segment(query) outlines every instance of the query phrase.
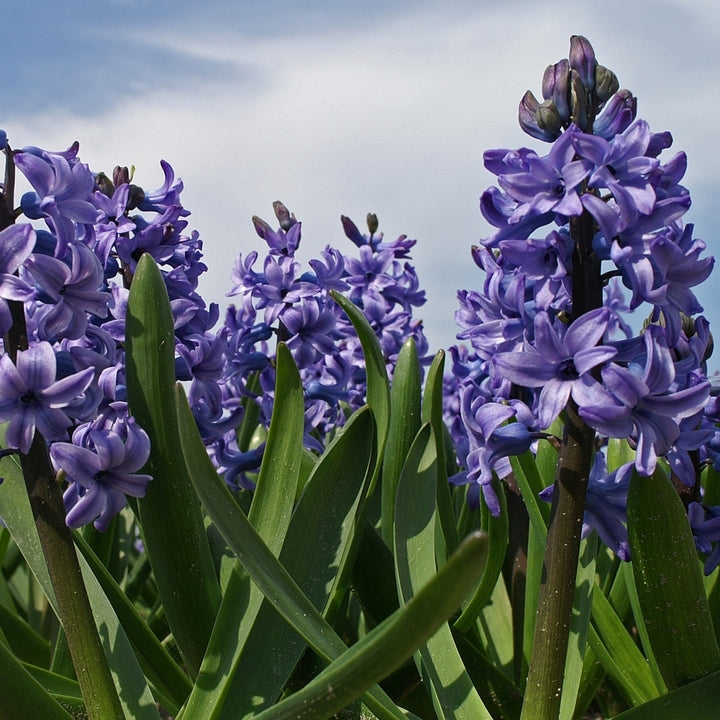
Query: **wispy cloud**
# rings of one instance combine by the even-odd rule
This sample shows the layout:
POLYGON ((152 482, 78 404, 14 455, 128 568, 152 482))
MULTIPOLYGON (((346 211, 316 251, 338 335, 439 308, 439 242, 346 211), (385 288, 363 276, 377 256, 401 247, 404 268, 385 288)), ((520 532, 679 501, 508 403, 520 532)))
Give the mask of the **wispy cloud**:
POLYGON ((271 201, 281 198, 303 222, 306 258, 328 243, 346 248, 338 217, 345 213, 360 223, 368 211, 377 212, 386 234, 417 236, 416 265, 430 297, 424 313, 433 347, 452 343, 456 289, 481 286, 482 278, 470 260, 469 247, 487 231, 477 209, 477 197, 493 178, 481 167, 484 148, 538 144, 522 134, 516 124, 517 101, 528 87, 538 91, 543 68, 566 54, 571 33, 588 34, 600 57, 640 99, 640 112, 657 130, 672 129, 677 142, 691 156, 687 183, 697 199, 691 214, 701 237, 714 229, 713 166, 718 97, 712 90, 720 65, 717 13, 700 3, 657 2, 649 24, 646 6, 612 0, 602 5, 564 1, 549 5, 521 0, 509 3, 417 3, 372 4, 367 14, 339 10, 335 4, 313 1, 302 14, 290 2, 273 13, 268 3, 178 3, 111 3, 117 25, 93 35, 98 19, 82 23, 81 52, 63 72, 48 75, 58 93, 92 98, 93 112, 88 114, 81 99, 63 104, 48 101, 48 115, 36 104, 31 114, 21 102, 6 112, 6 127, 16 144, 34 143, 59 148, 79 138, 83 159, 96 169, 110 169, 116 164, 136 164, 141 185, 160 184, 159 157, 167 158, 186 181, 186 201, 204 240, 209 273, 201 288, 210 299, 223 302, 231 261, 237 252, 257 245, 250 221, 253 213, 271 219, 271 201), (117 18, 138 17, 145 7, 154 8, 146 20, 129 23, 117 18), (88 47, 97 63, 86 68, 88 47), (62 91, 61 82, 78 87, 62 91))

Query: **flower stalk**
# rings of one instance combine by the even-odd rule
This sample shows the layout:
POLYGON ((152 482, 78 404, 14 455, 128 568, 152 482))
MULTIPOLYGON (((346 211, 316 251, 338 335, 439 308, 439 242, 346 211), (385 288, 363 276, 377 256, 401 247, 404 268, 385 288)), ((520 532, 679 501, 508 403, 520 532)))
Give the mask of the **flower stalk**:
MULTIPOLYGON (((578 413, 577 404, 571 399, 565 410, 565 424, 559 456, 538 604, 533 647, 521 720, 554 720, 559 714, 571 622, 582 529, 589 476, 595 454, 595 431, 584 422, 578 413)), ((570 232, 574 242, 572 265, 572 297, 573 317, 577 318, 603 305, 600 261, 592 250, 592 240, 596 229, 593 217, 586 210, 581 215, 571 220, 570 232)))

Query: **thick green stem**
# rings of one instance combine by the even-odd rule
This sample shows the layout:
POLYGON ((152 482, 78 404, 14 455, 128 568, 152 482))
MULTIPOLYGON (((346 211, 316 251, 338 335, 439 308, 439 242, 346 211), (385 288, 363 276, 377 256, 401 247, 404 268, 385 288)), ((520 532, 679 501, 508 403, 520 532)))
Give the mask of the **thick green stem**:
MULTIPOLYGON (((521 720, 555 720, 559 715, 574 596, 582 526, 589 472, 593 462, 595 433, 579 416, 576 404, 571 400, 566 408, 565 428, 559 458, 539 596, 533 647, 521 720)), ((596 228, 592 217, 586 210, 582 215, 571 220, 570 230, 575 243, 573 255, 573 320, 602 305, 602 284, 599 260, 592 250, 592 239, 596 228)))
POLYGON ((589 470, 593 456, 594 432, 579 418, 575 405, 571 402, 566 411, 567 417, 553 499, 551 522, 548 532, 542 579, 539 596, 533 648, 521 720, 556 720, 559 712, 571 620, 580 542, 589 470))
MULTIPOLYGON (((65 512, 61 491, 54 474, 44 438, 36 431, 29 453, 20 455, 22 470, 41 545, 54 591, 60 617, 86 708, 88 720, 126 720, 93 617, 93 613, 83 580, 71 532, 65 522, 65 512)), ((14 323, 4 339, 4 349, 15 362, 18 352, 28 348, 28 340, 23 303, 12 301, 8 303, 14 323)), ((6 148, 6 164, 4 190, 0 198, 0 230, 14 223, 13 201, 14 165, 10 148, 6 148)))
POLYGON ((93 612, 87 595, 71 533, 65 522, 65 513, 60 489, 52 471, 44 439, 36 432, 29 454, 21 456, 21 464, 41 544, 56 598, 61 622, 65 633, 76 674, 90 720, 126 720, 122 709, 93 617, 93 612))

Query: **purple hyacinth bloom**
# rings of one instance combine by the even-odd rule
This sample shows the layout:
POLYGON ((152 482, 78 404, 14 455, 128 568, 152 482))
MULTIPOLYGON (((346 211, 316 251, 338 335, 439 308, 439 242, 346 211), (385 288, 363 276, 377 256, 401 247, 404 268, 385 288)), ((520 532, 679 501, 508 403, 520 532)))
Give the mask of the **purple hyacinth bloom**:
POLYGON ((299 368, 307 367, 313 363, 322 355, 332 355, 335 351, 334 340, 338 337, 335 331, 337 317, 331 310, 324 308, 314 298, 309 298, 300 303, 287 309, 283 315, 283 323, 289 335, 287 346, 293 351, 293 355, 299 368))
POLYGON ((524 422, 532 422, 532 414, 524 404, 518 401, 512 401, 508 404, 489 402, 481 395, 475 394, 471 385, 463 393, 461 404, 461 414, 469 437, 469 449, 466 460, 468 470, 450 479, 453 484, 471 484, 467 498, 471 507, 477 508, 479 504, 479 493, 481 489, 485 500, 493 516, 498 516, 500 511, 499 501, 492 487, 493 470, 500 477, 506 476, 511 470, 507 456, 523 453, 529 449, 536 436, 524 422), (512 417, 517 421, 507 423, 512 417))
POLYGON ((79 434, 85 444, 81 446, 73 443, 54 443, 50 450, 51 457, 56 466, 64 471, 71 482, 63 497, 67 513, 66 522, 68 526, 76 528, 94 521, 94 525, 98 530, 105 531, 114 516, 125 506, 126 496, 143 497, 151 476, 137 473, 147 462, 150 451, 150 442, 148 436, 135 422, 133 418, 126 418, 122 425, 116 425, 113 429, 95 430, 79 434))
POLYGON ((93 380, 94 369, 90 367, 56 381, 56 357, 52 346, 46 342, 41 342, 17 353, 17 365, 14 365, 8 354, 0 356, 0 421, 9 421, 5 436, 7 445, 25 453, 29 452, 36 429, 48 440, 57 440, 65 438, 72 421, 64 410, 74 400, 83 395, 93 380))
POLYGON ((593 390, 594 400, 581 405, 579 413, 589 425, 609 437, 629 438, 637 444, 635 466, 639 473, 649 476, 654 472, 658 456, 665 456, 681 434, 680 421, 701 412, 709 393, 709 382, 705 381, 683 389, 675 388, 675 369, 671 352, 668 348, 664 328, 649 324, 644 333, 645 354, 627 368, 612 363, 601 370, 603 384, 593 390))
MULTIPOLYGON (((149 191, 145 192, 141 201, 138 206, 141 211, 154 211, 162 214, 168 207, 175 206, 181 206, 180 196, 184 187, 181 179, 175 179, 174 171, 170 164, 161 159, 160 163, 164 176, 164 181, 161 187, 153 191, 149 191)), ((190 213, 188 211, 183 211, 184 216, 190 213)))
POLYGON ((69 153, 61 154, 28 149, 15 155, 15 163, 34 188, 35 192, 26 193, 21 200, 21 206, 26 216, 32 219, 47 218, 58 240, 58 255, 63 254, 67 245, 75 239, 75 222, 93 224, 98 214, 97 208, 89 201, 95 185, 94 177, 87 166, 77 161, 74 157, 68 158, 69 153))
MULTIPOLYGON (((579 132, 574 137, 573 145, 580 156, 593 164, 596 168, 589 177, 588 184, 590 188, 607 189, 612 193, 617 207, 618 222, 617 230, 623 230, 635 223, 640 215, 649 215, 653 211, 657 197, 654 188, 650 180, 651 174, 659 167, 659 160, 646 155, 652 134, 646 121, 637 119, 621 134, 608 141, 601 137, 579 132)), ((591 214, 597 215, 599 203, 597 197, 591 193, 585 193, 582 198, 583 204, 591 214)))
POLYGON ((252 221, 258 236, 262 238, 268 245, 271 254, 283 256, 293 256, 299 245, 301 240, 301 223, 294 220, 294 215, 286 233, 285 229, 281 228, 276 231, 272 229, 268 223, 256 216, 253 216, 252 221))
POLYGON ((107 316, 110 294, 100 290, 103 283, 103 269, 96 255, 88 246, 76 243, 70 245, 71 267, 56 258, 36 253, 26 262, 26 269, 30 272, 42 289, 39 299, 42 303, 33 310, 32 319, 40 339, 52 341, 59 336, 68 339, 78 339, 83 335, 88 323, 88 313, 103 318, 107 316))
POLYGON ((265 282, 257 285, 253 291, 255 296, 259 298, 257 305, 258 309, 265 308, 264 322, 270 326, 292 305, 312 296, 320 293, 320 288, 315 284, 298 279, 300 264, 289 257, 268 255, 265 260, 264 273, 265 282))
POLYGON ((637 101, 630 91, 621 89, 612 96, 605 106, 602 113, 596 117, 593 126, 593 134, 597 135, 608 140, 627 129, 636 117, 637 107, 637 101))
POLYGON ((567 217, 580 215, 583 208, 578 190, 579 186, 592 170, 592 163, 584 158, 577 159, 574 144, 574 137, 582 134, 574 124, 554 143, 548 155, 541 158, 529 152, 524 158, 528 169, 520 172, 516 171, 498 176, 498 183, 503 190, 519 204, 509 219, 510 224, 515 224, 527 216, 543 215, 550 212, 567 217))
POLYGON ((547 313, 541 312, 535 318, 535 344, 527 351, 498 353, 491 360, 496 373, 523 387, 542 387, 538 403, 538 425, 546 429, 564 408, 572 395, 577 401, 576 392, 582 389, 584 398, 594 382, 589 374, 592 369, 611 360, 618 353, 615 348, 597 344, 602 338, 609 323, 610 313, 604 308, 599 308, 583 315, 572 323, 561 337, 554 328, 547 313))
POLYGON ((705 575, 710 575, 720 563, 720 506, 707 507, 696 502, 691 502, 688 507, 688 517, 692 530, 696 547, 701 553, 706 554, 704 569, 705 575))
POLYGON ((29 284, 15 274, 19 267, 25 262, 32 252, 36 241, 36 235, 31 225, 27 224, 18 224, 9 226, 0 232, 0 335, 4 335, 10 328, 13 322, 7 301, 27 302, 33 298, 35 291, 29 284))

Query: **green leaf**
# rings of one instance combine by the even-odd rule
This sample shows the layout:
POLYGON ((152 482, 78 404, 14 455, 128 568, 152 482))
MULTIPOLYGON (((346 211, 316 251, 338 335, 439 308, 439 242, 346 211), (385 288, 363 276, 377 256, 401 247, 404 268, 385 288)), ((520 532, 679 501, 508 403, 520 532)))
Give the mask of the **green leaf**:
POLYGON ((421 370, 414 341, 411 337, 401 348, 393 375, 391 390, 391 419, 383 462, 381 491, 382 497, 381 532, 383 537, 388 544, 392 544, 394 510, 397 485, 403 465, 409 449, 420 427, 421 405, 421 370))
POLYGON ((662 470, 658 469, 652 477, 642 477, 635 473, 631 479, 628 494, 628 531, 631 549, 633 570, 642 616, 636 620, 644 623, 649 639, 651 652, 669 689, 673 689, 720 669, 720 654, 708 606, 699 562, 686 512, 677 492, 662 470))
POLYGON ((490 598, 497 583, 502 569, 508 547, 509 521, 505 492, 501 482, 496 477, 492 483, 500 504, 500 511, 498 517, 493 517, 483 499, 482 502, 482 526, 488 536, 488 558, 484 568, 481 580, 459 618, 454 623, 454 629, 461 632, 467 631, 470 627, 490 598))
POLYGON ((344 708, 374 684, 400 666, 421 644, 429 639, 456 609, 479 577, 479 572, 486 549, 484 536, 480 533, 472 533, 460 546, 436 575, 404 606, 350 648, 301 690, 256 716, 256 720, 323 720, 344 708))
POLYGON ((2 670, 0 674, 0 720, 73 720, 68 713, 22 665, 4 645, 0 642, 0 666, 2 670))
MULTIPOLYGON (((294 512, 279 559, 307 597, 320 612, 324 610, 345 567, 346 554, 350 544, 357 510, 369 479, 374 450, 374 422, 370 411, 366 406, 352 416, 343 430, 326 450, 309 480, 294 512)), ((219 717, 234 720, 252 716, 273 703, 280 694, 306 646, 305 641, 286 623, 282 620, 269 602, 264 601, 239 659, 219 717)))
MULTIPOLYGON (((230 546, 251 578, 279 613, 324 660, 331 661, 347 650, 345 644, 301 590, 258 535, 217 473, 206 453, 202 454, 196 451, 202 442, 182 388, 176 385, 178 422, 185 457, 196 491, 211 518, 230 546)), ((410 716, 395 706, 377 687, 365 695, 364 702, 381 720, 402 718, 410 716)))
MULTIPOLYGON (((277 556, 282 548, 292 513, 298 482, 303 446, 304 418, 304 401, 300 375, 290 352, 285 344, 279 343, 276 355, 275 400, 265 449, 248 519, 273 554, 277 556)), ((243 707, 238 696, 239 690, 231 691, 244 678, 238 677, 238 663, 263 602, 263 594, 240 572, 236 569, 230 576, 206 654, 201 666, 202 681, 195 685, 184 712, 188 717, 202 717, 208 720, 219 717, 224 708, 232 706, 238 714, 243 707)))
POLYGON ((594 585, 598 539, 596 533, 592 533, 589 537, 581 541, 569 638, 562 692, 560 720, 572 720, 580 688, 588 631, 594 594, 602 594, 594 585))
POLYGON ((356 331, 362 347, 365 360, 367 391, 366 400, 374 414, 377 430, 377 442, 378 446, 377 459, 378 464, 382 462, 390 421, 390 391, 385 360, 377 338, 371 326, 360 309, 349 300, 334 290, 329 293, 347 315, 356 331))
POLYGON ((631 704, 636 705, 656 697, 659 693, 646 660, 601 590, 597 589, 593 596, 592 619, 592 631, 590 637, 590 646, 607 673, 631 704))
POLYGON ((529 515, 531 528, 537 534, 537 538, 544 544, 546 539, 550 504, 538 501, 538 495, 545 488, 532 454, 528 451, 521 455, 509 457, 511 465, 529 515))
POLYGON ((5 605, 0 604, 0 627, 8 644, 19 660, 46 668, 50 661, 50 643, 29 626, 20 616, 5 605))
POLYGON ((86 710, 78 682, 70 678, 33 665, 26 664, 22 665, 42 687, 67 711, 74 717, 86 718, 86 710))
POLYGON ((715 672, 651 701, 615 716, 612 720, 716 720, 720 714, 720 672, 715 672))
POLYGON ((440 350, 435 356, 428 371, 423 398, 422 420, 431 424, 433 429, 437 450, 438 461, 437 466, 437 511, 448 554, 453 552, 459 543, 459 538, 456 520, 453 510, 450 485, 447 480, 445 437, 448 433, 443 420, 443 373, 445 357, 444 351, 440 350))
MULTIPOLYGON (((145 679, 125 633, 102 589, 83 557, 79 557, 80 565, 94 617, 120 699, 125 716, 134 720, 159 720, 159 716, 145 679)), ((0 461, 0 474, 5 478, 0 493, 0 515, 24 556, 28 566, 35 576, 55 613, 59 615, 57 604, 45 563, 21 472, 14 458, 10 457, 0 461)))
POLYGON ((145 674, 172 704, 165 708, 174 713, 185 701, 190 692, 192 686, 189 679, 173 659, 165 647, 152 632, 133 604, 129 600, 122 588, 118 585, 87 543, 79 533, 75 533, 75 542, 113 608, 136 653, 139 662, 145 674))
POLYGON ((200 507, 186 469, 175 420, 174 369, 174 339, 173 318, 163 277, 153 258, 145 253, 138 263, 129 295, 126 318, 126 358, 127 388, 130 411, 151 439, 151 456, 144 470, 154 477, 138 505, 145 546, 149 556, 167 619, 180 652, 191 674, 196 676, 205 652, 220 602, 220 592, 200 507))
MULTIPOLYGON (((435 525, 437 449, 431 425, 425 424, 419 432, 408 454, 399 483, 395 512, 395 528, 394 541, 398 590, 401 602, 407 603, 436 575, 435 554, 435 525)), ((467 673, 448 626, 445 622, 438 630, 419 650, 416 660, 419 671, 430 687, 437 716, 471 720, 482 718, 492 720, 467 673)))

